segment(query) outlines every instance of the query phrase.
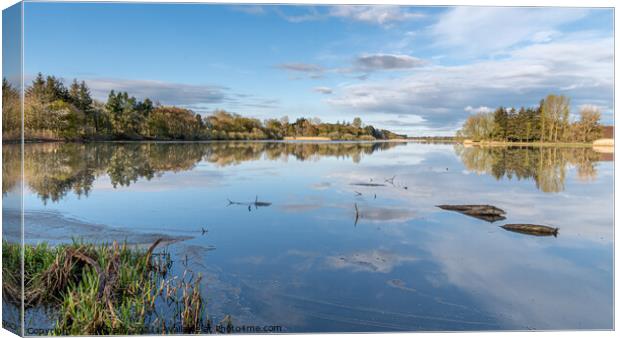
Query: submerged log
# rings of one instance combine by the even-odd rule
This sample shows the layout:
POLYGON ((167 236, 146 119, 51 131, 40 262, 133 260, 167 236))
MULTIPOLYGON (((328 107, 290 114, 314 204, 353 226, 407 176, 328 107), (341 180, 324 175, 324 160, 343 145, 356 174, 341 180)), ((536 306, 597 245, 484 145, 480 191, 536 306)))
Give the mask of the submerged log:
POLYGON ((503 216, 505 215, 505 211, 501 209, 491 205, 438 205, 439 208, 446 210, 454 211, 473 217, 484 220, 489 222, 493 222, 502 220, 507 219, 503 216))
POLYGON ((509 231, 525 234, 537 236, 551 236, 557 237, 558 232, 559 228, 555 228, 543 225, 529 224, 506 224, 500 227, 509 231))

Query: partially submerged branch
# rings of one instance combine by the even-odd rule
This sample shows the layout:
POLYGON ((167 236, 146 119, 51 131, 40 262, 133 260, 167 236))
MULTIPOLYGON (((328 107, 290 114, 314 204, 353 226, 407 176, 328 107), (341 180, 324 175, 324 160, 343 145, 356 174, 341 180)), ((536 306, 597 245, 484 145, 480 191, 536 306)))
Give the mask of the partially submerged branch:
POLYGON ((552 236, 557 237, 559 228, 556 228, 543 225, 529 224, 506 224, 500 227, 506 230, 519 233, 537 236, 552 236))
POLYGON ((454 211, 473 217, 490 222, 493 222, 505 219, 505 211, 501 209, 491 205, 436 205, 440 208, 446 210, 454 211))

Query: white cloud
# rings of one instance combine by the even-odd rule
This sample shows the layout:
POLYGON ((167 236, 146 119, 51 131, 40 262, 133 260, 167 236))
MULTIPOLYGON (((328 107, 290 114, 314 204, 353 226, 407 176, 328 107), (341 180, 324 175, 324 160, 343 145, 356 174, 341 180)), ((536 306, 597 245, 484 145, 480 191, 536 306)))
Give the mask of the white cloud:
POLYGON ((292 9, 296 9, 296 6, 285 6, 283 7, 274 7, 275 12, 281 17, 288 21, 292 23, 301 23, 303 22, 319 20, 324 18, 324 15, 318 11, 315 7, 310 6, 298 7, 304 9, 304 12, 301 14, 292 14, 288 11, 284 11, 283 8, 292 9))
MULTIPOLYGON (((373 54, 363 54, 353 58, 351 66, 339 68, 327 68, 317 64, 307 63, 284 63, 276 65, 276 68, 282 69, 294 73, 305 73, 309 77, 314 79, 321 78, 326 74, 353 74, 358 80, 364 80, 368 78, 369 73, 377 71, 385 71, 408 70, 426 65, 426 61, 409 55, 399 54, 392 54, 377 53, 373 54)), ((298 79, 301 77, 292 77, 292 79, 298 79)))
POLYGON ((548 42, 561 35, 561 33, 557 31, 553 30, 549 30, 551 31, 540 31, 535 33, 532 37, 532 41, 537 43, 548 42))
POLYGON ((235 11, 244 13, 252 15, 262 15, 266 13, 266 9, 262 6, 256 5, 237 5, 235 6, 231 6, 231 9, 235 11))
POLYGON ((426 63, 422 60, 413 56, 398 54, 367 54, 356 57, 355 66, 360 69, 368 71, 377 70, 389 70, 408 69, 421 66, 426 63))
POLYGON ((266 98, 235 92, 231 88, 217 85, 198 85, 149 80, 132 80, 112 78, 86 78, 85 81, 95 99, 105 102, 111 90, 125 92, 141 100, 148 98, 153 101, 168 105, 176 105, 199 112, 204 112, 219 108, 231 110, 252 108, 257 109, 271 109, 279 105, 279 99, 266 98))
MULTIPOLYGON (((329 70, 321 66, 316 64, 302 63, 283 63, 285 64, 280 64, 275 67, 288 71, 292 73, 301 73, 308 77, 312 79, 317 79, 322 78, 324 73, 329 70)), ((291 79, 299 79, 302 77, 296 76, 295 77, 291 77, 291 79)))
MULTIPOLYGON (((613 38, 595 38, 566 40, 526 46, 512 51, 503 59, 479 61, 464 65, 454 65, 448 66, 430 65, 414 69, 406 76, 347 84, 339 89, 340 94, 327 100, 335 108, 353 112, 389 113, 420 116, 429 122, 426 126, 454 125, 466 116, 463 108, 475 101, 483 107, 534 105, 548 94, 556 92, 572 84, 579 83, 581 88, 571 93, 573 107, 587 103, 595 103, 602 106, 610 106, 613 92, 613 38)), ((608 116, 612 113, 607 111, 608 116)))
POLYGON ((270 9, 280 17, 292 23, 300 23, 327 19, 332 17, 388 27, 393 23, 419 19, 426 16, 421 13, 412 11, 408 8, 404 6, 388 5, 334 5, 327 7, 305 6, 251 6, 239 5, 231 8, 237 11, 257 15, 263 15, 270 9))
POLYGON ((333 90, 331 88, 327 87, 315 87, 313 90, 316 92, 323 94, 332 94, 333 92, 333 90))
POLYGON ((330 16, 339 17, 372 24, 385 25, 396 22, 418 19, 424 17, 424 14, 413 12, 405 7, 399 6, 378 6, 380 5, 368 6, 341 5, 330 7, 329 14, 330 16))
MULTIPOLYGON (((406 134, 418 136, 426 133, 434 135, 441 135, 443 130, 437 129, 430 130, 427 125, 428 123, 425 119, 420 116, 409 114, 396 114, 374 113, 365 113, 362 117, 365 124, 372 125, 378 128, 385 129, 401 134, 406 134), (411 132, 415 129, 415 133, 411 132)), ((446 126, 442 126, 442 128, 446 128, 446 126)))
POLYGON ((471 56, 486 56, 527 41, 542 42, 547 42, 556 36, 555 32, 557 27, 580 19, 588 14, 588 10, 577 8, 514 8, 492 7, 472 7, 461 6, 455 7, 439 17, 438 22, 431 27, 431 33, 434 37, 437 46, 442 47, 454 48, 453 53, 463 54, 471 56))
POLYGON ((227 100, 229 88, 223 86, 213 85, 193 85, 150 80, 132 80, 109 78, 92 78, 85 80, 94 97, 102 100, 107 99, 110 90, 121 91, 126 91, 131 95, 142 99, 147 98, 160 101, 166 104, 186 104, 209 103, 221 103, 227 100))
POLYGON ((319 65, 303 63, 284 63, 286 64, 281 64, 277 66, 279 68, 291 71, 309 73, 319 73, 324 71, 323 67, 319 65))
POLYGON ((465 111, 469 113, 488 113, 493 111, 493 109, 485 106, 480 106, 476 108, 475 108, 471 106, 468 106, 464 108, 465 111))

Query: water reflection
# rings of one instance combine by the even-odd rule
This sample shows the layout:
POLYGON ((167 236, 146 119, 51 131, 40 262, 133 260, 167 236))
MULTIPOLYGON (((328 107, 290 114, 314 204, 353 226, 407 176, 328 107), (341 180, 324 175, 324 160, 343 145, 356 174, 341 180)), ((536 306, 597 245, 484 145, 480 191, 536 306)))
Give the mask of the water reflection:
POLYGON ((604 154, 598 153, 589 148, 536 147, 483 147, 471 146, 467 147, 459 144, 454 147, 456 153, 460 158, 467 170, 478 173, 491 175, 498 179, 530 179, 534 181, 537 188, 544 192, 554 193, 563 191, 565 187, 565 181, 567 176, 566 172, 570 165, 576 168, 577 178, 583 181, 593 181, 597 175, 596 162, 608 159, 604 154))
MULTIPOLYGON (((613 214, 612 163, 596 162, 605 158, 586 149, 505 149, 457 148, 456 156, 452 145, 324 143, 318 144, 290 143, 220 143, 26 144, 25 234, 29 241, 63 242, 76 235, 85 240, 126 239, 132 244, 167 236, 174 260, 185 260, 192 269, 205 275, 209 315, 218 320, 229 314, 240 324, 284 324, 289 332, 401 330, 443 330, 612 328, 613 302, 613 214), (562 228, 558 238, 530 236, 501 229, 499 225, 533 223, 562 228), (441 206, 476 211, 473 215, 501 215, 507 219, 499 224, 437 208, 441 206), (546 193, 541 182, 561 180, 562 194, 546 193)), ((19 166, 6 162, 4 193, 17 187, 19 166)), ((21 214, 4 210, 4 222, 18 224, 21 214)), ((18 164, 19 153, 5 145, 2 152, 18 164)))
MULTIPOLYGON (((359 163, 364 155, 369 155, 376 151, 390 149, 403 143, 313 143, 253 142, 216 142, 214 143, 96 143, 92 144, 66 143, 30 144, 24 148, 24 172, 27 186, 45 202, 50 200, 56 202, 63 199, 70 190, 78 197, 87 196, 91 190, 94 182, 99 176, 107 175, 113 187, 128 186, 140 179, 149 180, 166 172, 190 171, 202 160, 222 167, 239 164, 246 161, 255 161, 263 159, 285 161, 290 157, 300 161, 316 161, 324 157, 330 157, 350 159, 355 163, 359 163)), ((19 145, 3 145, 3 194, 13 189, 19 181, 19 145)))
MULTIPOLYGON (((403 143, 295 143, 273 142, 216 142, 212 143, 98 143, 94 144, 56 143, 26 145, 24 152, 25 161, 24 172, 28 187, 44 201, 60 201, 70 190, 79 197, 88 196, 94 182, 99 176, 107 175, 113 187, 128 186, 140 179, 149 180, 166 172, 190 171, 201 161, 206 161, 220 167, 235 165, 248 161, 268 160, 273 161, 286 161, 291 157, 299 161, 316 161, 325 157, 343 158, 359 163, 364 155, 398 146, 403 143)), ((576 177, 583 181, 593 181, 597 175, 597 161, 609 160, 605 154, 598 153, 589 148, 521 147, 467 147, 455 144, 454 150, 467 170, 501 179, 533 180, 537 188, 544 192, 560 192, 564 190, 568 167, 576 167, 576 177)), ((3 145, 3 194, 13 189, 19 181, 20 174, 19 157, 19 145, 3 145)), ((369 182, 362 185, 385 185, 384 182, 369 182)))
POLYGON ((2 189, 3 195, 16 187, 21 179, 21 168, 20 163, 21 151, 21 147, 19 144, 9 145, 4 144, 2 148, 3 161, 2 162, 2 189))

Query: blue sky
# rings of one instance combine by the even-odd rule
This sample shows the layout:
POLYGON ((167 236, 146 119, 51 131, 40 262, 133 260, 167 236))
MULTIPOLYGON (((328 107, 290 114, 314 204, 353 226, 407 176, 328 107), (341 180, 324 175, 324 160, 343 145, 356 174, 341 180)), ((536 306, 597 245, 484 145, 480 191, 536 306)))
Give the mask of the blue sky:
POLYGON ((59 76, 68 81, 77 78, 87 81, 96 99, 104 100, 110 89, 125 90, 139 98, 149 97, 162 103, 183 106, 205 114, 219 108, 258 118, 314 116, 332 122, 360 116, 367 123, 412 135, 452 134, 469 114, 501 106, 532 106, 550 92, 570 96, 574 114, 585 104, 600 106, 607 124, 613 121, 613 11, 609 9, 547 8, 455 7, 210 5, 204 4, 50 3, 29 2, 25 6, 25 77, 30 80, 37 72, 59 76))
POLYGON ((21 2, 3 10, 2 17, 2 66, 3 78, 5 78, 16 87, 20 85, 22 76, 21 61, 21 43, 20 34, 14 34, 21 30, 21 2))

